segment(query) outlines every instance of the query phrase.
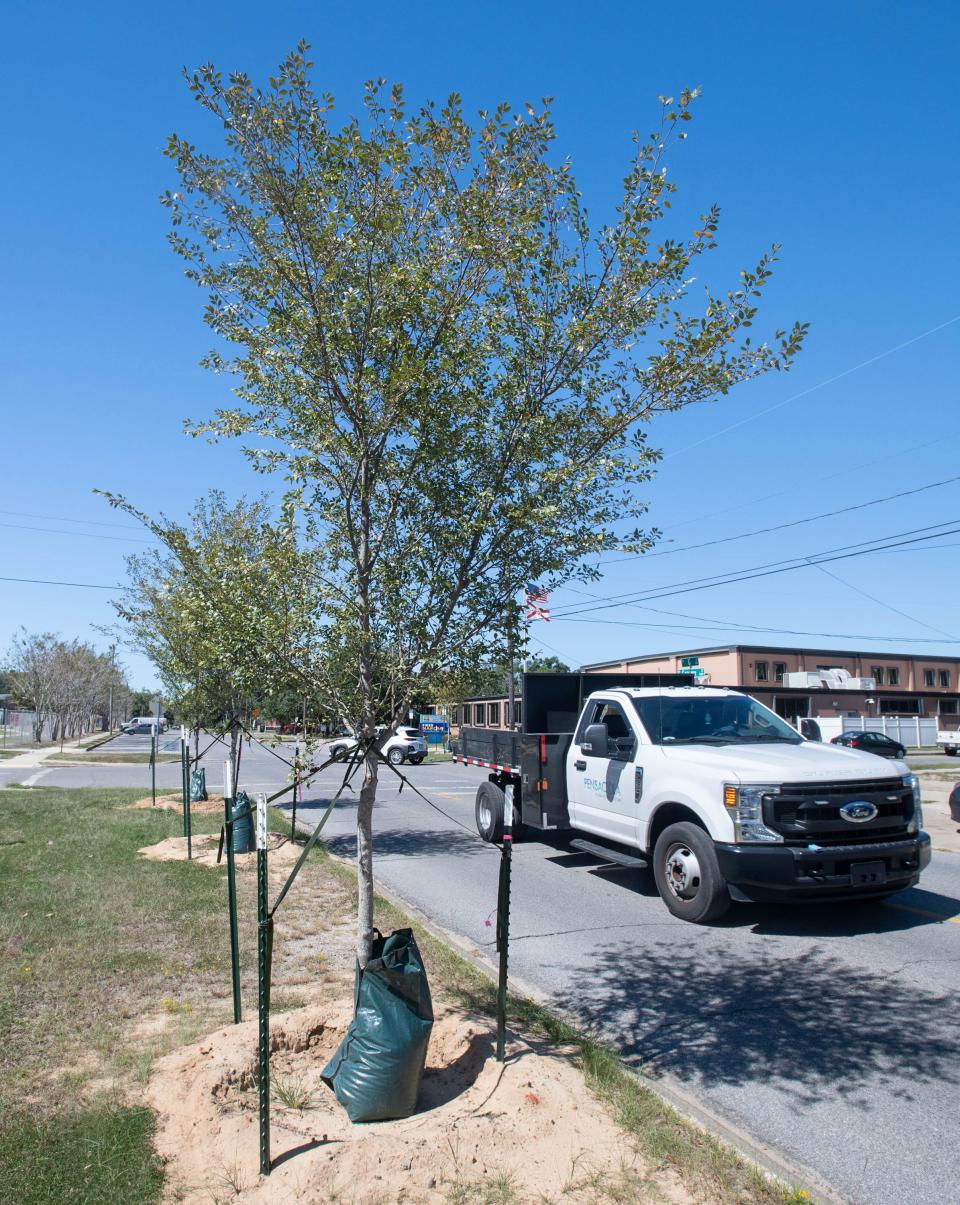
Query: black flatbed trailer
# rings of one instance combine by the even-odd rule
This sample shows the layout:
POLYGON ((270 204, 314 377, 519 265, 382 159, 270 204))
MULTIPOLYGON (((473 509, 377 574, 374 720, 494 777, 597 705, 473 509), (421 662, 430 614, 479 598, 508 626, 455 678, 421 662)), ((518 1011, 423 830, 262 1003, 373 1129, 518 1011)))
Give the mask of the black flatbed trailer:
POLYGON ((522 727, 516 731, 463 725, 452 749, 453 760, 491 770, 488 779, 503 788, 512 783, 519 822, 538 829, 569 828, 568 802, 565 766, 567 756, 585 700, 594 692, 618 688, 688 686, 694 683, 690 674, 535 672, 522 675, 522 727))

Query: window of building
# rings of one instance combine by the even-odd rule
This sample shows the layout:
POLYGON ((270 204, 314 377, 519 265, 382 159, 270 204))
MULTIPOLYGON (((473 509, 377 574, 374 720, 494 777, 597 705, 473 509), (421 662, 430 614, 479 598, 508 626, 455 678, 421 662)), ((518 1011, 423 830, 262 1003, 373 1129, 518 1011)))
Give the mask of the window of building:
POLYGON ((939 713, 942 715, 954 715, 958 714, 958 699, 941 699, 939 702, 939 713))
POLYGON ((488 725, 492 727, 499 727, 500 723, 500 716, 501 706, 498 701, 497 703, 490 703, 487 705, 488 725))
POLYGON ((950 679, 950 671, 947 669, 941 669, 938 671, 939 675, 939 685, 944 688, 949 688, 951 684, 950 679))
POLYGON ((472 712, 472 708, 471 704, 463 704, 460 709, 460 726, 469 726, 471 722, 472 712))
POLYGON ((888 667, 887 674, 887 683, 891 686, 896 686, 900 684, 900 671, 898 667, 888 667))
POLYGON ((783 682, 786 671, 786 663, 782 662, 774 662, 774 680, 777 682, 783 682))
POLYGON ((768 681, 768 662, 764 661, 757 661, 755 664, 755 675, 756 681, 768 681))
POLYGON ((514 725, 519 728, 522 724, 522 704, 519 700, 514 703, 514 725))
POLYGON ((873 666, 871 669, 871 675, 875 680, 877 685, 879 686, 884 684, 884 667, 880 666, 873 666))
POLYGON ((921 703, 920 699, 915 697, 901 697, 903 698, 881 699, 879 705, 880 715, 922 715, 921 703))
POLYGON ((482 703, 478 703, 474 705, 474 724, 481 726, 484 726, 486 705, 482 703))
POLYGON ((924 671, 924 681, 925 687, 933 687, 935 684, 935 677, 934 670, 930 668, 926 668, 924 671))

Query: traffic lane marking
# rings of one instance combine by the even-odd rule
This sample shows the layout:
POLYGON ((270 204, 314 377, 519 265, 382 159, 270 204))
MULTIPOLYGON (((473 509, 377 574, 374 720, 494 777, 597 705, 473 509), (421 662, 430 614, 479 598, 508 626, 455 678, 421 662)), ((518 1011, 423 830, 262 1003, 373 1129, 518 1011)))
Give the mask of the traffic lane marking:
POLYGON ((950 916, 917 907, 887 900, 885 906, 913 913, 942 922, 947 922, 956 924, 960 924, 960 914, 950 916))

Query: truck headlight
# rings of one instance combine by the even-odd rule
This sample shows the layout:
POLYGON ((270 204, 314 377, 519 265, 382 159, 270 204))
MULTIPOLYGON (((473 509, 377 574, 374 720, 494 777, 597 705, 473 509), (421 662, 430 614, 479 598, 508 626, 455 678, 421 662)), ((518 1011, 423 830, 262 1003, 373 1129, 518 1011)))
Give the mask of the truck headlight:
POLYGON ((922 829, 923 820, 920 781, 915 773, 904 775, 902 780, 904 787, 911 789, 913 794, 913 815, 908 827, 908 831, 918 832, 922 829))
POLYGON ((783 843, 783 836, 767 827, 763 822, 762 801, 764 796, 773 795, 780 793, 779 785, 766 784, 737 785, 725 784, 723 791, 724 803, 734 823, 735 839, 738 843, 783 843))

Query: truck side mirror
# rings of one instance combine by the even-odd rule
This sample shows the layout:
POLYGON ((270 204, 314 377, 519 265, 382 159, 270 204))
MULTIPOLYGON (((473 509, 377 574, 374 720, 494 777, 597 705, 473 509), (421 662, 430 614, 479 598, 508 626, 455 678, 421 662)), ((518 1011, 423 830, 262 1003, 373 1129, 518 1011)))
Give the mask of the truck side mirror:
POLYGON ((589 724, 585 730, 580 746, 582 751, 591 755, 604 757, 608 756, 608 744, 609 740, 607 724, 603 723, 589 724))

